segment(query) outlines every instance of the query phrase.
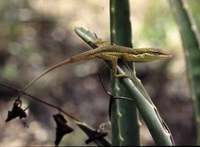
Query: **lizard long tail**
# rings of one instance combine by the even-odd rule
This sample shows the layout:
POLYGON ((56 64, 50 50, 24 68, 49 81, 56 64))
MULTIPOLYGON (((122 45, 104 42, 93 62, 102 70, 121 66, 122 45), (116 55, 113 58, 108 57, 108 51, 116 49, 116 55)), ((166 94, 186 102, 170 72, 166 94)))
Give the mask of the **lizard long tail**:
POLYGON ((35 82, 43 76, 53 70, 58 68, 59 67, 63 66, 67 64, 74 63, 82 61, 89 60, 93 58, 91 50, 86 52, 85 52, 81 54, 74 56, 60 63, 59 63, 48 69, 34 79, 23 89, 21 94, 20 94, 18 98, 23 94, 28 87, 29 87, 35 82))

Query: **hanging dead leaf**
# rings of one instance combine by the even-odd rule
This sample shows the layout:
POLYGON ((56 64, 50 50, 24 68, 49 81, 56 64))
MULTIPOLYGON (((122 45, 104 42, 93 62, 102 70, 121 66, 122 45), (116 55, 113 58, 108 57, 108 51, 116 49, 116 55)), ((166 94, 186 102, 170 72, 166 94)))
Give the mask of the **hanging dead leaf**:
POLYGON ((8 111, 8 115, 6 120, 4 121, 7 122, 17 117, 21 118, 19 119, 27 117, 25 110, 24 111, 21 107, 22 103, 21 100, 16 100, 13 105, 13 107, 11 111, 8 111))
POLYGON ((56 137, 55 144, 57 147, 60 142, 63 136, 67 134, 72 132, 73 130, 71 127, 66 124, 67 122, 67 120, 62 116, 64 115, 58 114, 54 115, 53 116, 55 121, 57 125, 56 132, 56 137))
POLYGON ((86 140, 85 143, 88 144, 96 139, 99 139, 104 137, 107 136, 108 133, 106 132, 102 132, 94 131, 89 135, 89 139, 86 140))

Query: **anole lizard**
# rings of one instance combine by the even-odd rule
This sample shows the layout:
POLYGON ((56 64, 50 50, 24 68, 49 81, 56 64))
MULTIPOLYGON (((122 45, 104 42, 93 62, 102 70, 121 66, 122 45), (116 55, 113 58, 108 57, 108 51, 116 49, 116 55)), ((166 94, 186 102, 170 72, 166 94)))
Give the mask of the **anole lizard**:
POLYGON ((162 50, 153 48, 143 48, 135 49, 122 46, 114 45, 103 45, 96 48, 97 49, 87 51, 72 57, 60 63, 59 63, 48 69, 34 79, 23 89, 21 94, 23 94, 24 91, 36 81, 43 76, 49 72, 55 69, 64 65, 74 63, 92 59, 96 58, 100 58, 106 60, 113 61, 113 75, 117 78, 129 77, 125 74, 118 74, 117 76, 117 65, 118 59, 121 59, 123 61, 129 61, 141 63, 145 62, 149 62, 161 59, 168 59, 172 57, 172 55, 165 53, 162 50))

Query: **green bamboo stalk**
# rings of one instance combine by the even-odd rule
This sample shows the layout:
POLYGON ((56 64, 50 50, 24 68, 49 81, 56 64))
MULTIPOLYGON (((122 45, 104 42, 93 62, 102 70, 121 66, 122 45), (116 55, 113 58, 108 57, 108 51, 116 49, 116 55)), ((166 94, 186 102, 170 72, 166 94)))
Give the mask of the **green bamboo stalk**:
MULTIPOLYGON (((130 47, 132 47, 132 34, 130 18, 129 1, 130 0, 122 0, 124 1, 118 0, 110 0, 110 25, 111 43, 113 43, 119 45, 130 47)), ((137 109, 135 104, 127 101, 121 100, 117 100, 116 103, 119 102, 119 110, 121 114, 120 121, 120 132, 123 139, 123 141, 120 145, 127 146, 136 146, 140 145, 140 141, 139 122, 137 109)), ((130 97, 129 93, 127 91, 124 87, 123 85, 118 82, 118 86, 120 90, 115 95, 121 96, 130 97)), ((114 132, 116 128, 115 125, 115 120, 110 120, 112 121, 112 126, 114 132)), ((126 72, 131 76, 130 72, 126 67, 122 66, 122 69, 127 71, 126 72)), ((133 67, 133 63, 129 62, 128 64, 131 70, 133 67)), ((113 143, 115 139, 116 140, 115 136, 113 136, 113 143)), ((112 73, 110 77, 113 77, 112 73)), ((115 133, 116 132, 111 133, 114 135, 115 133)), ((112 110, 111 112, 115 112, 111 109, 112 110)), ((113 88, 111 87, 111 89, 115 89, 113 88)), ((111 114, 112 117, 112 113, 111 114)))
POLYGON ((170 0, 170 3, 173 11, 180 30, 183 45, 186 64, 187 74, 190 89, 190 93, 193 104, 196 122, 197 132, 197 145, 200 145, 200 87, 200 65, 199 67, 200 59, 200 35, 198 29, 192 16, 188 6, 185 0, 170 0))

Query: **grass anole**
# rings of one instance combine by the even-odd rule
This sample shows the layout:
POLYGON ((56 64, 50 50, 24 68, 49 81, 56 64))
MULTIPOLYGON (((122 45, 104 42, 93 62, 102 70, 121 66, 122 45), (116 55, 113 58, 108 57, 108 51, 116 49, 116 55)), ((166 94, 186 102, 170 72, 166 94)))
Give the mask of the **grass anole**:
POLYGON ((162 50, 153 48, 143 48, 135 49, 122 46, 114 45, 103 45, 96 48, 97 49, 87 51, 72 57, 64 61, 59 63, 48 69, 31 81, 23 90, 21 94, 23 94, 24 91, 36 81, 43 76, 51 71, 64 65, 74 63, 92 59, 97 58, 103 59, 106 60, 113 61, 113 75, 117 78, 129 77, 125 74, 118 74, 117 76, 117 65, 118 59, 121 59, 123 61, 130 61, 138 63, 149 62, 161 59, 168 59, 172 57, 171 55, 163 52, 162 50))

